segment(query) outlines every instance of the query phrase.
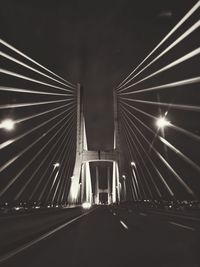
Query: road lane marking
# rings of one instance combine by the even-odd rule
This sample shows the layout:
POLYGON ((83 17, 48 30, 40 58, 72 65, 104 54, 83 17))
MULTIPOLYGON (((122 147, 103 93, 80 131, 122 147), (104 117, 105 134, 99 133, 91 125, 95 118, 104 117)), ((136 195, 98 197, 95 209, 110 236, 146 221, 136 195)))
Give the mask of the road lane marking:
POLYGON ((0 263, 4 262, 5 261, 28 248, 34 245, 48 237, 60 230, 61 230, 72 223, 89 214, 98 208, 95 208, 91 210, 74 218, 67 222, 44 234, 37 238, 33 240, 28 242, 25 244, 15 249, 0 257, 0 263))
POLYGON ((143 216, 147 216, 147 214, 143 213, 139 213, 139 215, 143 216))
POLYGON ((127 230, 128 230, 128 226, 122 221, 120 220, 121 225, 127 230))
POLYGON ((168 212, 163 212, 148 210, 147 212, 155 215, 159 214, 157 215, 162 215, 172 217, 191 220, 196 221, 200 221, 200 219, 195 217, 187 216, 188 215, 184 216, 177 214, 171 214, 168 212))
POLYGON ((169 223, 176 226, 187 229, 188 230, 195 231, 195 229, 189 226, 188 226, 181 224, 170 221, 167 222, 169 223))

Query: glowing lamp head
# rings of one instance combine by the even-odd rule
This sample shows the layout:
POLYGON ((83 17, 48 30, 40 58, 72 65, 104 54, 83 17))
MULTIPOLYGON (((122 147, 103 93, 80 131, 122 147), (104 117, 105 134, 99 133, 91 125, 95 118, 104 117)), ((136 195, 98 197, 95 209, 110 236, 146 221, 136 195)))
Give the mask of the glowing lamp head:
POLYGON ((60 166, 60 164, 58 162, 54 164, 54 168, 56 168, 60 166))
POLYGON ((131 165, 132 166, 136 167, 135 161, 134 163, 132 160, 131 165))
POLYGON ((170 125, 170 121, 167 120, 166 117, 159 117, 156 121, 156 125, 158 128, 159 129, 163 129, 168 126, 170 125))
POLYGON ((91 207, 91 203, 87 202, 84 202, 82 205, 83 208, 86 209, 90 209, 91 207))
POLYGON ((7 119, 3 120, 0 124, 0 128, 2 128, 8 131, 10 131, 14 129, 14 125, 15 125, 14 121, 11 119, 7 119))

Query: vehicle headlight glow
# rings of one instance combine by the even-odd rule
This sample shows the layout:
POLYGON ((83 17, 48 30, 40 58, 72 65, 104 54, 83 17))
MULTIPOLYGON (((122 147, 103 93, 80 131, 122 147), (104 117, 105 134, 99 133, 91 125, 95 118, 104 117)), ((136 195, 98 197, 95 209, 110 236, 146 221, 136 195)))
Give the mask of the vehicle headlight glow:
POLYGON ((84 209, 88 209, 91 208, 91 204, 88 202, 84 202, 82 205, 82 206, 84 209))

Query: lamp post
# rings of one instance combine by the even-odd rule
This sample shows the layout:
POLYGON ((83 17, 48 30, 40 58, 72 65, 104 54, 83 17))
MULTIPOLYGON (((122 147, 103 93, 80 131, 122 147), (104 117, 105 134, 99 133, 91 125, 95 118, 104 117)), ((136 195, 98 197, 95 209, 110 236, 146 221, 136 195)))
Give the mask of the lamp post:
MULTIPOLYGON (((165 134, 164 130, 165 128, 170 126, 171 124, 169 120, 167 120, 166 115, 167 117, 167 112, 165 112, 164 116, 159 116, 161 117, 157 118, 156 123, 156 125, 158 129, 159 131, 160 129, 162 137, 165 138, 165 134)), ((167 158, 168 158, 168 154, 166 145, 164 145, 164 150, 166 157, 167 158)))
POLYGON ((130 164, 131 166, 133 168, 131 168, 133 176, 133 184, 136 198, 139 199, 138 191, 140 194, 139 187, 137 178, 136 171, 137 167, 135 162, 133 161, 132 160, 130 164))
MULTIPOLYGON (((60 164, 58 162, 54 164, 53 165, 53 170, 50 177, 49 181, 50 181, 52 176, 53 176, 54 172, 54 171, 57 167, 57 172, 55 174, 53 181, 51 185, 51 187, 48 193, 46 200, 48 201, 49 198, 53 189, 55 183, 58 175, 59 173, 59 168, 60 164)), ((51 206, 53 206, 53 202, 51 199, 51 206)))
POLYGON ((126 201, 127 197, 126 183, 126 175, 122 175, 123 181, 123 194, 124 192, 123 196, 123 200, 126 201))
POLYGON ((57 162, 53 164, 54 168, 54 171, 56 167, 57 169, 60 165, 61 164, 57 162))

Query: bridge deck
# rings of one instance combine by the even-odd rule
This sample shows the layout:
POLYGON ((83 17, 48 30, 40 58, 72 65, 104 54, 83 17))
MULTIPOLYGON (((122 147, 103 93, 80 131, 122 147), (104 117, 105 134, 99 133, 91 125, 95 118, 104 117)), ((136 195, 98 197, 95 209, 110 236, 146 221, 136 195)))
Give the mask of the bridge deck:
POLYGON ((95 210, 89 214, 70 224, 58 232, 15 256, 3 264, 3 266, 27 266, 31 267, 56 266, 62 267, 66 266, 75 267, 83 266, 108 267, 121 266, 125 267, 133 266, 142 267, 151 266, 155 267, 159 266, 175 267, 173 266, 190 267, 196 266, 200 262, 200 258, 198 250, 198 241, 199 223, 198 219, 182 219, 174 215, 152 214, 145 210, 135 210, 131 208, 123 207, 103 207, 95 210))

